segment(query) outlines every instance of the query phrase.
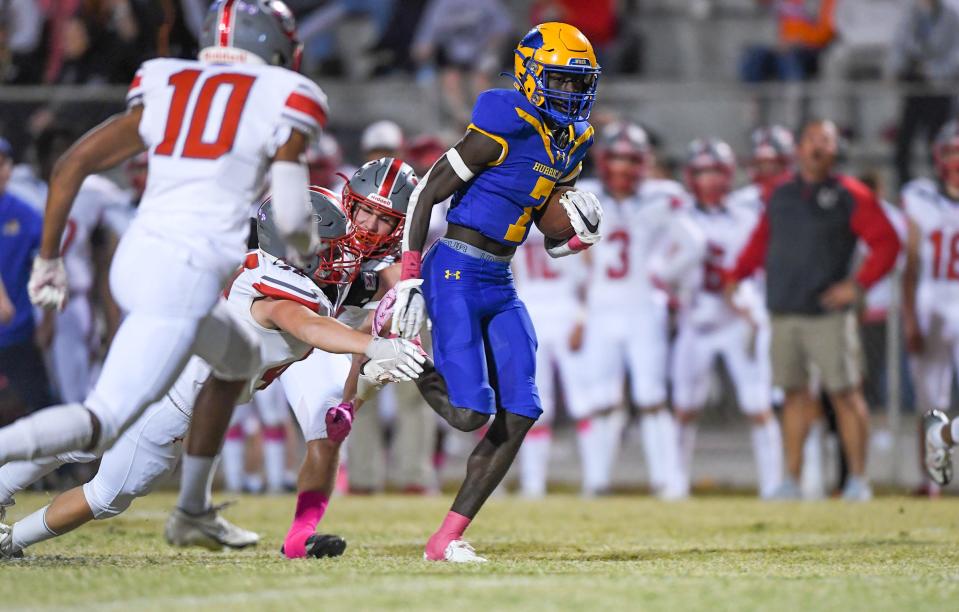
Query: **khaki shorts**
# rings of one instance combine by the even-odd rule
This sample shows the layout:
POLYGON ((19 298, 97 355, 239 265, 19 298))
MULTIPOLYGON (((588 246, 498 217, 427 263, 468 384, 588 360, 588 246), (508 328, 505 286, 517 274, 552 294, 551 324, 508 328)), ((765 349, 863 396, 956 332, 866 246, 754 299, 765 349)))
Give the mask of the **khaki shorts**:
POLYGON ((814 315, 773 315, 771 352, 774 385, 787 391, 808 388, 813 370, 817 373, 823 389, 828 392, 839 392, 858 386, 862 379, 861 350, 855 314, 851 311, 814 315))

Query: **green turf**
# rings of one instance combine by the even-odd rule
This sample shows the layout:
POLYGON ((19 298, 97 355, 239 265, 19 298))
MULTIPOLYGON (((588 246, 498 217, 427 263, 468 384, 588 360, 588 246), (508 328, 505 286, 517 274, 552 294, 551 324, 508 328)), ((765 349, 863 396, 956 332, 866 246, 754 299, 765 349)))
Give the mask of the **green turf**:
MULTIPOLYGON (((85 608, 100 610, 304 610, 395 608, 498 611, 504 609, 761 610, 959 610, 959 500, 922 501, 888 497, 862 506, 835 502, 775 504, 728 496, 667 505, 642 497, 619 497, 590 501, 562 495, 535 502, 504 498, 492 500, 467 535, 479 552, 492 559, 487 565, 466 567, 422 562, 422 544, 447 509, 449 498, 362 497, 335 499, 323 526, 350 541, 345 556, 334 560, 285 561, 276 553, 292 510, 293 497, 243 498, 226 516, 265 535, 263 544, 254 551, 216 553, 168 548, 161 538, 162 523, 174 497, 164 493, 141 500, 125 516, 95 524, 31 550, 29 559, 0 563, 0 609, 85 608)), ((14 518, 37 507, 46 496, 22 496, 12 514, 14 518)))

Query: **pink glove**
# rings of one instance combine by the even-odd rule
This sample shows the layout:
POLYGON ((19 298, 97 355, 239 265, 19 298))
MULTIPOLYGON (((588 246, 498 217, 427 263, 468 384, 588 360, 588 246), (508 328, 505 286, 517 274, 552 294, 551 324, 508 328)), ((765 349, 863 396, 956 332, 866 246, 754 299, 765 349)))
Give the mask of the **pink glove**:
POLYGON ((327 411, 325 419, 328 438, 335 442, 342 442, 350 434, 354 413, 354 407, 352 402, 344 402, 332 407, 327 411))

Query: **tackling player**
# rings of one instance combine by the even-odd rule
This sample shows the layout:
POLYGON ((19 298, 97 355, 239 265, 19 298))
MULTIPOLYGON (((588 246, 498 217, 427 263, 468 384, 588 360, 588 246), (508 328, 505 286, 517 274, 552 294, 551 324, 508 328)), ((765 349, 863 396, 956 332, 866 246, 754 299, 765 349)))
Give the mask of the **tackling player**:
POLYGON ((778 423, 771 409, 771 369, 769 361, 770 331, 762 297, 752 281, 741 283, 730 303, 723 295, 723 271, 732 267, 759 219, 758 212, 730 203, 730 190, 735 177, 735 160, 729 144, 718 140, 695 140, 689 147, 685 167, 686 184, 696 204, 687 214, 703 237, 698 270, 680 281, 691 286, 691 293, 681 292, 678 332, 671 358, 671 377, 673 385, 673 400, 679 424, 679 437, 681 486, 684 492, 689 492, 697 419, 705 406, 709 389, 710 371, 717 357, 721 357, 734 384, 739 405, 751 422, 751 437, 758 474, 760 498, 771 498, 780 485, 782 474, 782 443, 778 423))
MULTIPOLYGON (((356 272, 359 260, 351 250, 351 228, 334 194, 315 187, 310 194, 313 224, 321 245, 316 255, 302 268, 294 268, 274 254, 284 255, 288 250, 273 226, 269 200, 260 208, 258 234, 264 249, 251 251, 221 299, 247 330, 260 338, 262 356, 256 376, 244 384, 243 402, 258 391, 269 386, 291 363, 305 358, 314 350, 374 354, 374 346, 391 346, 399 352, 413 348, 404 341, 375 338, 337 322, 330 316, 334 307, 322 291, 322 287, 350 283, 356 272)), ((194 408, 198 416, 211 406, 202 406, 204 394, 217 375, 210 366, 195 356, 163 400, 154 405, 122 436, 118 444, 105 453, 98 474, 88 483, 58 496, 53 503, 24 518, 11 528, 0 527, 0 556, 14 556, 25 547, 69 531, 90 520, 112 517, 126 509, 134 498, 147 494, 158 480, 173 469, 194 408)), ((0 506, 10 504, 13 495, 31 482, 64 462, 95 459, 95 455, 70 454, 36 461, 11 463, 0 469, 0 506)), ((366 363, 365 369, 374 376, 391 369, 391 375, 413 375, 419 359, 398 359, 396 365, 380 360, 366 363)), ((243 539, 231 542, 236 547, 256 543, 256 539, 218 518, 222 531, 243 539)))
MULTIPOLYGON (((432 326, 435 367, 447 388, 451 405, 444 416, 453 427, 465 431, 478 430, 495 414, 487 432, 468 459, 466 476, 449 513, 425 546, 425 559, 439 561, 484 562, 462 538, 463 532, 509 469, 526 434, 543 411, 535 382, 536 337, 529 316, 513 286, 509 263, 516 247, 525 241, 531 221, 541 213, 556 185, 573 185, 582 167, 581 162, 592 142, 593 129, 587 121, 595 98, 600 69, 589 41, 574 27, 553 21, 536 26, 525 35, 515 51, 514 90, 494 89, 479 94, 466 135, 433 166, 414 192, 403 240, 402 279, 398 285, 392 330, 405 338, 415 338, 429 311, 432 326), (421 259, 433 206, 452 196, 446 235, 421 259)), ((594 195, 573 189, 559 198, 575 232, 569 240, 548 240, 545 245, 550 256, 560 257, 580 252, 599 240, 602 211, 594 195)))
POLYGON ((647 177, 651 152, 646 131, 632 123, 613 123, 602 132, 597 153, 601 184, 583 182, 584 189, 596 192, 603 207, 605 239, 588 253, 592 269, 587 283, 587 316, 583 323, 583 363, 593 383, 586 395, 590 403, 579 410, 590 416, 589 426, 579 430, 585 460, 599 463, 601 472, 594 486, 599 493, 608 488, 627 413, 621 408, 628 371, 632 402, 639 408, 643 447, 652 490, 665 500, 682 496, 677 473, 678 463, 675 420, 667 407, 668 321, 668 295, 651 281, 648 262, 663 240, 670 223, 687 204, 686 194, 680 183, 647 177))
POLYGON ((903 188, 902 199, 908 222, 906 269, 903 278, 903 298, 904 332, 920 407, 927 411, 923 419, 924 441, 924 464, 931 479, 939 485, 946 485, 952 478, 952 449, 959 440, 959 421, 946 418, 955 371, 959 366, 959 278, 959 121, 953 120, 944 126, 934 141, 932 150, 938 179, 916 179, 903 188))
POLYGON ((106 451, 152 402, 162 399, 193 353, 204 358, 224 375, 215 400, 230 406, 257 368, 259 354, 256 339, 239 328, 218 303, 221 288, 243 258, 248 230, 248 207, 262 188, 266 170, 270 168, 276 226, 295 256, 308 257, 319 245, 304 196, 308 184, 303 152, 326 122, 326 98, 313 82, 296 73, 300 49, 291 12, 278 0, 219 0, 211 6, 200 37, 200 60, 156 59, 143 63, 127 92, 127 109, 87 133, 56 164, 47 201, 43 240, 29 285, 32 302, 45 308, 63 308, 67 295, 67 276, 59 252, 68 215, 80 185, 87 176, 107 169, 142 151, 149 150, 148 188, 112 262, 111 286, 118 303, 128 314, 117 332, 97 384, 85 402, 43 409, 0 430, 0 462, 52 456, 73 450, 106 451))

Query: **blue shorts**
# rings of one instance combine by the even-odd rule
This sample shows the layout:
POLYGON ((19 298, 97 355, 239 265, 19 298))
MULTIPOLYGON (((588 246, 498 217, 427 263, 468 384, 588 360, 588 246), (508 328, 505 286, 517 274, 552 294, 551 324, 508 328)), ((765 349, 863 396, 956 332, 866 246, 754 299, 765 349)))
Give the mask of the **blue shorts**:
POLYGON ((444 239, 434 245, 424 259, 422 270, 424 296, 432 324, 432 341, 435 366, 446 382, 451 403, 455 406, 493 415, 498 407, 512 413, 536 419, 542 414, 541 402, 535 382, 536 335, 526 308, 516 294, 508 261, 476 257, 478 250, 461 243, 444 239))

